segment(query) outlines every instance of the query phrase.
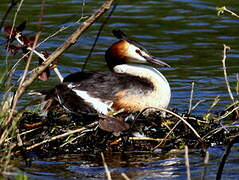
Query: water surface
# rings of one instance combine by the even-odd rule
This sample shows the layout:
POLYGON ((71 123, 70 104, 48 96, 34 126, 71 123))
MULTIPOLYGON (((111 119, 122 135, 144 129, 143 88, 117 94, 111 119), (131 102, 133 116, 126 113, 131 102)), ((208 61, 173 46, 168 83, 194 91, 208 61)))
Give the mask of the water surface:
MULTIPOLYGON (((230 101, 224 79, 221 60, 222 58, 223 44, 229 45, 231 49, 227 58, 228 77, 234 91, 235 85, 239 53, 238 38, 238 19, 226 16, 217 16, 216 7, 227 5, 233 10, 238 11, 235 7, 239 7, 239 2, 235 1, 195 0, 128 0, 120 2, 111 18, 104 28, 99 40, 86 68, 88 70, 96 70, 107 71, 104 59, 104 51, 117 40, 111 34, 112 29, 119 28, 130 36, 140 42, 155 56, 160 58, 172 66, 172 68, 160 68, 161 72, 166 76, 172 89, 172 99, 169 108, 176 108, 181 112, 188 110, 192 82, 196 83, 194 87, 193 105, 200 100, 208 100, 199 105, 194 113, 200 115, 207 111, 216 96, 220 95, 221 101, 215 110, 220 112, 230 101)), ((72 26, 48 40, 39 47, 39 51, 46 51, 51 52, 64 42, 69 35, 78 27, 81 22, 75 23, 82 17, 89 16, 101 5, 103 1, 89 0, 82 1, 78 0, 46 0, 44 4, 41 0, 25 1, 17 18, 17 24, 27 19, 27 27, 24 33, 32 35, 41 30, 41 41, 63 27, 72 26)), ((164 156, 160 154, 127 154, 126 158, 119 154, 109 156, 107 162, 113 173, 113 177, 120 178, 120 173, 125 172, 132 179, 186 179, 183 153, 179 154, 164 156)), ((73 155, 68 157, 33 161, 31 168, 23 168, 32 179, 70 179, 74 178, 95 179, 104 179, 103 170, 99 155, 73 155)), ((105 17, 103 17, 89 29, 84 34, 77 43, 65 52, 59 59, 59 68, 63 75, 78 71, 82 68, 99 28, 105 17)), ((218 163, 223 151, 223 147, 212 147, 209 168, 206 175, 206 179, 214 178, 218 163)), ((238 175, 238 152, 234 150, 226 166, 225 179, 237 179, 238 175)), ((200 180, 203 166, 203 159, 198 152, 190 156, 192 177, 200 180)), ((36 81, 31 89, 48 88, 52 87, 59 82, 53 72, 51 78, 48 82, 36 81)), ((5 68, 6 51, 1 47, 0 52, 2 76, 5 68)), ((8 5, 8 0, 1 0, 0 15, 4 14, 8 5)), ((7 61, 10 65, 16 62, 19 56, 9 56, 7 61)), ((9 15, 5 24, 11 24, 16 8, 9 15)), ((14 78, 20 75, 25 65, 21 64, 16 72, 14 78)), ((31 97, 25 96, 21 103, 28 101, 31 97)), ((1 44, 5 40, 2 33, 0 39, 1 44)))

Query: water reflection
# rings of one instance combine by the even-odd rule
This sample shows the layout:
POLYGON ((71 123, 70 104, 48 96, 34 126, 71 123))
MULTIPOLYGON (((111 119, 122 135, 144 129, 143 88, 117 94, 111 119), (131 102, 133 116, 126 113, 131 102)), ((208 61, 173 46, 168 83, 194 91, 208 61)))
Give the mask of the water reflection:
MULTIPOLYGON (((105 156, 107 164, 111 172, 112 178, 115 179, 122 178, 121 173, 125 173, 129 178, 138 179, 143 179, 147 177, 156 178, 170 178, 182 176, 185 169, 184 164, 184 159, 180 158, 175 155, 168 156, 144 153, 127 153, 125 154, 118 153, 114 154, 106 154, 105 156)), ((51 161, 34 161, 31 167, 27 168, 24 168, 24 171, 36 179, 40 178, 44 179, 61 177, 62 178, 74 178, 97 179, 104 179, 105 175, 105 170, 102 164, 102 160, 100 154, 92 155, 88 154, 86 155, 82 154, 80 155, 70 155, 58 157, 55 159, 51 159, 51 161)))

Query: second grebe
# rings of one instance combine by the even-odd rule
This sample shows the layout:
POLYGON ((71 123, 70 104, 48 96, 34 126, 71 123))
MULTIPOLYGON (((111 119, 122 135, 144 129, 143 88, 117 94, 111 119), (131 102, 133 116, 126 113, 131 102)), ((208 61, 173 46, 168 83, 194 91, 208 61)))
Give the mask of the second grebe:
POLYGON ((75 113, 82 112, 88 113, 93 112, 107 115, 111 112, 117 111, 122 109, 128 113, 136 112, 148 107, 161 107, 166 108, 170 102, 171 92, 169 84, 165 77, 156 69, 150 66, 135 64, 126 64, 130 62, 137 63, 150 63, 166 67, 170 67, 169 65, 153 57, 137 42, 128 38, 121 30, 113 30, 113 34, 120 40, 112 45, 105 53, 105 58, 108 66, 111 72, 79 72, 68 75, 61 84, 57 85, 47 96, 47 98, 53 98, 57 101, 65 108, 75 113))

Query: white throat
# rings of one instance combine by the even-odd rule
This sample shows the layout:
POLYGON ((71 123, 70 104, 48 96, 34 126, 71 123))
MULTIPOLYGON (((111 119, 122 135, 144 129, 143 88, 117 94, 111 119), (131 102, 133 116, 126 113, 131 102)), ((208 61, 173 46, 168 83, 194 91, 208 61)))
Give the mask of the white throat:
POLYGON ((152 67, 144 65, 138 65, 140 64, 135 65, 131 64, 121 64, 123 65, 118 65, 114 67, 114 71, 117 73, 124 73, 148 79, 153 85, 154 86, 154 90, 151 94, 156 96, 154 97, 158 99, 157 100, 155 99, 160 104, 157 106, 160 106, 166 109, 170 101, 171 95, 171 90, 168 82, 164 76, 156 69, 152 67))

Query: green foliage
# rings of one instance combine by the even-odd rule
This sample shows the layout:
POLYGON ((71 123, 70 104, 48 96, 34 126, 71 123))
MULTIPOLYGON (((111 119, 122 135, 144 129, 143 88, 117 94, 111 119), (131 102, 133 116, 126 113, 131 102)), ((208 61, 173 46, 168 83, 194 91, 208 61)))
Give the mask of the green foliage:
POLYGON ((28 180, 28 177, 23 173, 19 173, 19 174, 15 176, 15 180, 28 180))

